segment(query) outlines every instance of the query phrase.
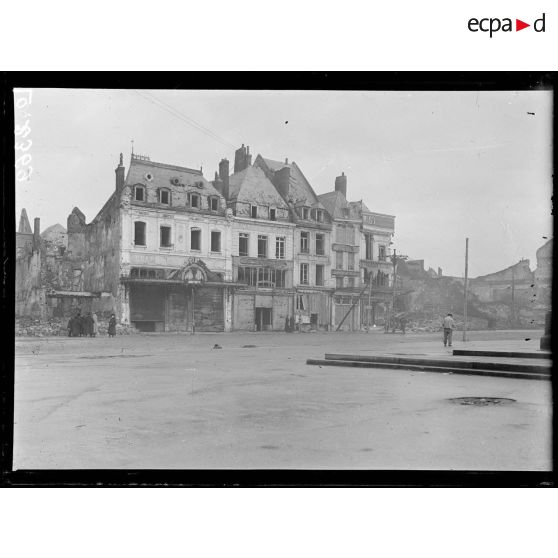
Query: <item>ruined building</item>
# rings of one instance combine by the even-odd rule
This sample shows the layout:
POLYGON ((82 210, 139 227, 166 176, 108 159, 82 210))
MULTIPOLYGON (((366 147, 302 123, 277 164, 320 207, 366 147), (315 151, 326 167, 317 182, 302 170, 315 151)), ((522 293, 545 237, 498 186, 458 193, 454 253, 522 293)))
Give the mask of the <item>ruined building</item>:
POLYGON ((344 323, 352 331, 384 321, 392 296, 393 266, 388 256, 394 231, 394 216, 371 212, 362 201, 354 202, 347 202, 347 178, 343 173, 335 179, 335 190, 318 197, 333 219, 332 264, 332 275, 335 281, 335 290, 333 294, 333 325, 344 323))
POLYGON ((213 182, 206 180, 200 170, 151 161, 148 157, 132 154, 127 173, 121 156, 115 172, 115 182, 108 200, 90 223, 76 206, 67 218, 67 230, 58 224, 48 228, 40 238, 38 219, 32 233, 26 214, 22 214, 17 240, 17 317, 30 316, 40 319, 58 317, 61 323, 78 310, 96 312, 102 322, 114 312, 121 327, 153 332, 178 331, 283 330, 288 318, 296 317, 304 329, 329 329, 338 326, 349 309, 354 310, 344 326, 352 330, 379 320, 377 306, 390 285, 389 243, 393 232, 394 217, 370 212, 362 202, 346 202, 346 176, 338 177, 334 199, 316 193, 296 163, 256 157, 254 164, 248 146, 236 150, 232 174, 227 159, 221 159, 213 182), (369 288, 365 296, 361 290, 366 284, 369 288))

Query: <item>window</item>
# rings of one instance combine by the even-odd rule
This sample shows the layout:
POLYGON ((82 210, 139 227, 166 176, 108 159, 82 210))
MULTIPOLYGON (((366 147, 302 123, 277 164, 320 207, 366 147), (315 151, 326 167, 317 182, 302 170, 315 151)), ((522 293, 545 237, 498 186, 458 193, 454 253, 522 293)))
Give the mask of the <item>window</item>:
POLYGON ((160 203, 162 204, 169 205, 170 203, 170 194, 169 190, 165 189, 161 189, 160 192, 160 203))
POLYGON ((211 231, 211 252, 221 252, 221 232, 217 231, 211 231))
POLYGON ((304 285, 308 285, 308 264, 304 263, 300 263, 300 284, 304 285))
POLYGON ((316 233, 315 244, 315 250, 317 255, 324 255, 325 251, 325 238, 323 234, 318 233, 317 235, 316 233))
POLYGON ((249 254, 249 235, 245 233, 239 233, 239 256, 248 256, 249 254))
POLYGON ((267 252, 268 254, 267 245, 267 236, 262 235, 258 235, 258 258, 267 258, 267 252))
POLYGON ((336 254, 336 261, 335 268, 338 269, 342 269, 343 267, 343 252, 339 251, 337 251, 336 254))
POLYGON ((143 222, 134 222, 134 245, 145 246, 146 244, 146 224, 143 222))
POLYGON ((191 250, 195 250, 197 251, 201 250, 201 230, 197 228, 192 228, 191 231, 191 241, 190 246, 191 250))
POLYGON ((305 207, 303 207, 301 211, 301 213, 302 219, 307 220, 309 219, 309 208, 305 207))
POLYGON ((145 201, 145 189, 141 186, 136 186, 135 189, 135 198, 133 198, 137 201, 145 201))
POLYGON ((300 249, 301 253, 308 253, 309 251, 309 233, 304 231, 301 232, 300 241, 300 249))
POLYGON ((210 210, 213 211, 218 211, 219 207, 219 199, 215 197, 211 197, 210 200, 210 210))
POLYGON ((379 250, 378 259, 381 261, 385 261, 386 259, 386 247, 382 245, 381 244, 378 248, 379 250))
POLYGON ((316 211, 316 220, 319 222, 323 222, 324 220, 324 214, 323 210, 319 209, 317 210, 316 211))
POLYGON ((348 255, 348 269, 350 270, 354 270, 355 268, 355 254, 351 252, 349 252, 348 255))
POLYGON ((368 260, 372 260, 373 258, 373 251, 372 253, 373 242, 372 244, 373 237, 371 234, 367 233, 365 235, 365 259, 368 260))
POLYGON ((274 208, 270 208, 269 212, 270 220, 275 221, 276 221, 276 209, 274 208))
POLYGON ((315 285, 318 286, 323 286, 324 284, 324 266, 322 265, 316 265, 316 272, 315 285))
POLYGON ((285 237, 276 237, 276 256, 275 254, 276 259, 285 259, 285 237))
POLYGON ((348 280, 348 287, 350 288, 354 288, 355 286, 355 278, 353 277, 349 277, 348 280))
POLYGON ((336 279, 336 288, 343 288, 343 277, 337 276, 336 279))
POLYGON ((255 218, 254 219, 258 217, 257 206, 253 205, 251 207, 251 218, 255 218))
POLYGON ((305 302, 304 299, 304 295, 297 295, 296 300, 296 310, 300 310, 304 311, 306 308, 305 302))
POLYGON ((265 287, 286 287, 286 270, 277 270, 267 267, 254 267, 242 266, 238 268, 237 281, 250 286, 265 287))
POLYGON ((188 193, 189 203, 190 207, 200 209, 201 205, 201 200, 199 195, 194 193, 190 193, 189 195, 188 193))
POLYGON ((170 247, 172 246, 171 239, 171 227, 165 226, 161 226, 160 229, 160 246, 163 247, 170 247))

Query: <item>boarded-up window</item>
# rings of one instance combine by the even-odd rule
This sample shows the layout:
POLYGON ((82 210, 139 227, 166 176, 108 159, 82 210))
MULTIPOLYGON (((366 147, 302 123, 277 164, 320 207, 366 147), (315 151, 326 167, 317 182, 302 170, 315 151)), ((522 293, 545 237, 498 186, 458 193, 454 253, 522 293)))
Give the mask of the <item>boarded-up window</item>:
POLYGON ((239 233, 239 256, 248 256, 249 254, 249 235, 246 233, 239 233))
POLYGON ((315 242, 315 246, 316 254, 319 255, 324 255, 325 251, 325 238, 323 234, 317 233, 316 235, 315 242))
POLYGON ((192 228, 191 231, 191 241, 190 246, 191 250, 195 250, 197 251, 201 250, 201 230, 197 228, 192 228))
POLYGON ((373 258, 372 253, 372 249, 373 245, 372 240, 373 238, 371 234, 366 233, 365 236, 365 259, 370 260, 374 259, 373 258))
POLYGON ((315 282, 316 286, 323 286, 324 284, 324 267, 325 266, 317 264, 319 265, 316 265, 316 277, 315 282))
POLYGON ((134 245, 145 246, 146 244, 146 223, 137 221, 134 224, 134 245))

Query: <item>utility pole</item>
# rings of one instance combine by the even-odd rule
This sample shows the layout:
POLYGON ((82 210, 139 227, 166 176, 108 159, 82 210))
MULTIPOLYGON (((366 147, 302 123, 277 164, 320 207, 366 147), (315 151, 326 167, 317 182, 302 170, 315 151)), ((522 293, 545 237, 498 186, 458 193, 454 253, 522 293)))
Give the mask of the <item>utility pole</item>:
POLYGON ((466 342, 467 340, 467 328, 468 324, 467 322, 468 318, 467 314, 468 298, 468 254, 469 238, 466 238, 465 257, 465 272, 464 295, 464 318, 463 341, 466 342))
POLYGON ((515 328, 515 267, 512 267, 512 319, 512 327, 515 328))
POLYGON ((389 328, 390 326, 393 330, 395 326, 395 322, 394 318, 395 312, 396 285, 396 267, 397 263, 396 249, 394 248, 392 256, 393 270, 393 281, 392 300, 390 320, 389 328))

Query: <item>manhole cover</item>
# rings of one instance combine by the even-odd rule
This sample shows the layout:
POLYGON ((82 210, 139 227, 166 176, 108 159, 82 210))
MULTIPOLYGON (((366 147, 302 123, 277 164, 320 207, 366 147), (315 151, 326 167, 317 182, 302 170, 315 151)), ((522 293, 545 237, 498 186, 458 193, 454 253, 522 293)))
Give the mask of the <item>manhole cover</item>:
POLYGON ((450 401, 456 404, 465 405, 484 406, 499 405, 503 405, 510 404, 516 402, 516 400, 510 398, 492 397, 459 397, 450 399, 450 401))

